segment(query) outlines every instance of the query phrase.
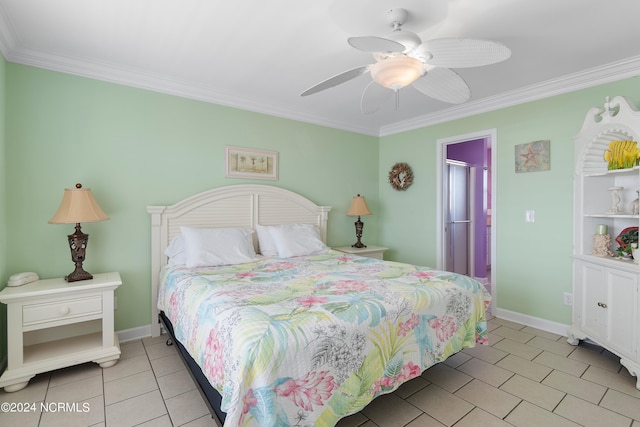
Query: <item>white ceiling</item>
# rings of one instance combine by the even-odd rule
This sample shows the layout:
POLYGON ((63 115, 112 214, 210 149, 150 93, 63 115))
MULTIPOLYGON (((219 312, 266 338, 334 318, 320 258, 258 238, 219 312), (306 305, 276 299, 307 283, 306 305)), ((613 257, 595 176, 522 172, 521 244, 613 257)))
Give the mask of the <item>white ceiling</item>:
POLYGON ((8 61, 50 69, 347 130, 372 135, 385 135, 633 76, 640 74, 640 0, 306 0, 0 0, 0 50, 8 61), (472 100, 457 106, 430 99, 410 86, 401 90, 397 111, 393 101, 371 116, 360 113, 360 95, 371 77, 367 74, 328 90, 306 97, 298 96, 304 89, 345 70, 374 62, 370 54, 357 51, 345 42, 349 36, 373 35, 384 36, 390 31, 385 18, 389 9, 403 7, 413 14, 403 28, 417 33, 424 40, 445 37, 481 38, 503 43, 513 51, 510 60, 489 66, 456 70, 471 86, 472 100))

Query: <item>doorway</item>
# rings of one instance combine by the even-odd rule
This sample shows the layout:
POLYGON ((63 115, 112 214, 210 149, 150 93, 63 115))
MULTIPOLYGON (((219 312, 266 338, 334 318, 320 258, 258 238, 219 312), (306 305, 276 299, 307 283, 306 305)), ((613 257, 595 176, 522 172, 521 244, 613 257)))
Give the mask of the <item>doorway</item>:
POLYGON ((475 209, 475 201, 473 189, 475 182, 475 167, 468 163, 446 158, 446 170, 444 176, 446 183, 444 187, 446 193, 443 198, 447 206, 445 210, 444 237, 445 270, 474 277, 475 263, 474 253, 475 249, 474 240, 476 224, 473 213, 475 209))
POLYGON ((495 234, 493 230, 496 218, 495 202, 496 162, 496 151, 494 147, 497 140, 496 129, 484 131, 437 140, 437 198, 438 202, 436 243, 437 247, 437 269, 459 272, 474 278, 485 284, 493 297, 490 309, 494 312, 497 305, 495 277, 495 234), (451 209, 468 210, 467 218, 460 219, 459 213, 451 215, 451 209), (469 176, 468 181, 465 177, 468 171, 469 176), (451 173, 457 175, 452 178, 451 173), (466 186, 468 190, 462 190, 466 186))

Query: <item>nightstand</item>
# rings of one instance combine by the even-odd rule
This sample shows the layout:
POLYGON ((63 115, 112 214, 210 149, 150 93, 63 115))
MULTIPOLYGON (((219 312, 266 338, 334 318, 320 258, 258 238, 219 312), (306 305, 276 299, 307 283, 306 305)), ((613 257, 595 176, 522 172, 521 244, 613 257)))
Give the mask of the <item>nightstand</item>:
POLYGON ((383 254, 389 248, 378 246, 369 246, 362 248, 357 248, 349 246, 343 247, 337 247, 332 249, 350 254, 379 259, 383 260, 383 254))
POLYGON ((114 330, 114 290, 123 283, 118 272, 93 275, 93 279, 68 283, 63 278, 40 280, 21 286, 4 288, 0 293, 0 302, 7 304, 8 367, 0 378, 0 385, 7 392, 19 391, 26 386, 31 378, 40 373, 92 361, 104 368, 112 366, 117 362, 120 356, 119 342, 114 330))

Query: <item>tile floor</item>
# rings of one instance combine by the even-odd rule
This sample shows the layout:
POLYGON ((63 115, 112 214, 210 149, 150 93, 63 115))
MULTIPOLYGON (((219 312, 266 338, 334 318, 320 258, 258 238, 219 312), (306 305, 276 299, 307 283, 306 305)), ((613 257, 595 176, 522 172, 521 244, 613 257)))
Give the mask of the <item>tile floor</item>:
MULTIPOLYGON (((466 350, 431 368, 393 393, 379 398, 362 411, 341 421, 338 427, 351 427, 520 426, 608 426, 640 427, 640 392, 635 387, 635 381, 612 354, 594 345, 569 346, 564 337, 494 318, 489 321, 491 346, 482 346, 466 350)), ((122 343, 122 359, 114 366, 104 370, 91 363, 36 376, 27 388, 15 393, 0 392, 0 402, 14 402, 27 405, 28 411, 20 413, 0 413, 0 426, 30 427, 35 426, 160 426, 215 426, 206 407, 174 348, 165 345, 165 337, 122 343), (57 403, 87 402, 76 406, 58 408, 57 403), (44 402, 48 412, 40 410, 40 402, 44 402)))

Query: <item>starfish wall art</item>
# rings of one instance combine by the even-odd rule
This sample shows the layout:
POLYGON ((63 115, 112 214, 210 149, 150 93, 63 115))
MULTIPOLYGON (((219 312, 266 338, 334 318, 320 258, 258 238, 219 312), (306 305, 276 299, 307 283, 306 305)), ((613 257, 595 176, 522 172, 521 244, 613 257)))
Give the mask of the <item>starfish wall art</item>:
POLYGON ((550 140, 540 140, 515 146, 515 169, 516 173, 535 172, 549 170, 550 168, 550 140))

